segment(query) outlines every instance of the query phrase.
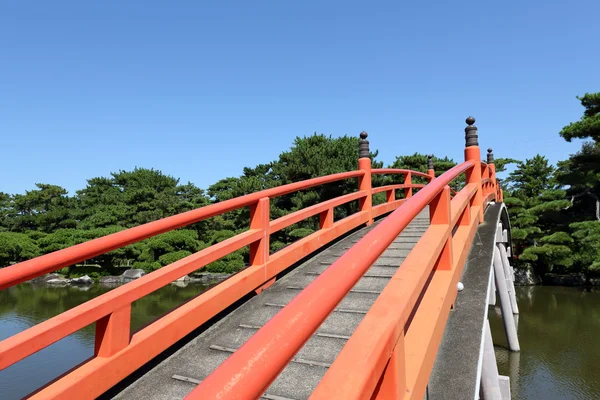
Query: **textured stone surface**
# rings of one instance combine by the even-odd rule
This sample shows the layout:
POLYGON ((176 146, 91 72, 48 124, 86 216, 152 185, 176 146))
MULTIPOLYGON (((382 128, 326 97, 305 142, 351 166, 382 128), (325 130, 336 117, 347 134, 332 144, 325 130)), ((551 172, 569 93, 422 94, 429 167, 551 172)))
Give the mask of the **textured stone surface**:
POLYGON ((120 276, 102 276, 104 277, 100 277, 99 282, 102 283, 119 283, 122 281, 122 277, 120 276))
POLYGON ((44 282, 51 285, 66 285, 70 284, 71 280, 70 279, 58 278, 56 279, 50 279, 44 282))
POLYGON ((50 274, 43 275, 39 277, 33 279, 28 282, 33 283, 47 283, 47 281, 51 280, 60 279, 64 279, 66 278, 62 275, 57 273, 48 273, 50 274))
MULTIPOLYGON (((314 280, 353 244, 377 224, 357 231, 327 248, 294 269, 261 294, 251 299, 185 345, 117 395, 118 399, 169 399, 182 398, 194 388, 195 384, 172 379, 175 374, 199 380, 204 379, 230 355, 232 351, 238 348, 304 288, 314 280)), ((382 256, 341 302, 295 357, 313 362, 312 366, 299 362, 291 362, 267 390, 268 394, 293 399, 307 399, 346 342, 346 338, 352 334, 381 291, 390 280, 386 277, 394 274, 412 247, 428 226, 428 210, 424 211, 409 228, 410 236, 402 235, 382 256)))
POLYGON ((200 272, 196 272, 189 275, 192 282, 196 282, 208 284, 215 283, 229 278, 232 274, 220 273, 200 272))
POLYGON ((86 275, 84 275, 84 276, 76 278, 71 279, 71 284, 84 285, 90 285, 94 283, 93 279, 86 275))
POLYGON ((541 278, 534 272, 532 267, 528 266, 523 268, 515 268, 514 271, 515 275, 515 279, 514 284, 517 286, 526 286, 537 285, 541 283, 541 278))
POLYGON ((123 279, 131 280, 132 279, 137 279, 145 275, 145 272, 141 269, 129 269, 131 270, 127 270, 121 275, 123 279))

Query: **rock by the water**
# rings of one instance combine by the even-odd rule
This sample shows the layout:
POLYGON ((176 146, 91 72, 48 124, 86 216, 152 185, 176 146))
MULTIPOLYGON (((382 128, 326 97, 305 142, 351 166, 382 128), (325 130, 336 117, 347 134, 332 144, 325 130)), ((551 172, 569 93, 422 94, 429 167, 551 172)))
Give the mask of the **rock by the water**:
POLYGON ((209 284, 222 281, 230 277, 233 274, 221 273, 197 272, 191 274, 190 279, 193 282, 197 282, 207 284, 209 284))
POLYGON ((526 286, 537 285, 541 283, 541 279, 533 270, 531 266, 523 267, 514 268, 514 284, 518 286, 526 286))
POLYGON ((586 284, 586 278, 585 274, 581 273, 572 273, 563 275, 555 274, 550 273, 543 276, 543 283, 549 285, 572 286, 580 286, 586 284))
POLYGON ((102 283, 121 283, 122 279, 122 277, 120 276, 102 276, 104 277, 100 277, 99 282, 102 283))
POLYGON ((93 279, 86 275, 84 275, 84 276, 76 278, 71 279, 71 284, 86 285, 90 285, 94 282, 93 279))
POLYGON ((189 276, 187 275, 185 275, 170 283, 173 285, 180 287, 184 287, 188 286, 189 282, 191 281, 189 276))
POLYGON ((43 275, 30 280, 31 283, 46 283, 50 280, 60 279, 64 279, 66 278, 62 275, 57 273, 48 273, 50 274, 43 275))
POLYGON ((123 279, 130 280, 137 279, 145 275, 145 274, 144 270, 140 269, 129 269, 131 270, 127 270, 121 275, 123 279))
POLYGON ((55 279, 50 279, 44 282, 51 285, 68 285, 71 281, 70 279, 59 278, 55 279))
POLYGON ((600 286, 600 278, 590 278, 589 280, 589 284, 593 286, 600 286))

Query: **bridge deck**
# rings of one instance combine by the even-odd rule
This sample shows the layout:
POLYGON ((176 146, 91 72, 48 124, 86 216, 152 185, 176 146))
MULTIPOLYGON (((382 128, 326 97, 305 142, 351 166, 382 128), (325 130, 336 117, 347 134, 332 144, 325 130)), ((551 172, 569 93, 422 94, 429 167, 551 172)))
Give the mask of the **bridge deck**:
MULTIPOLYGON (((182 398, 192 390, 198 382, 204 379, 297 294, 342 255, 344 251, 355 243, 377 224, 358 230, 305 262, 276 282, 273 286, 251 299, 195 338, 114 397, 120 399, 171 399, 182 398)), ((357 326, 404 259, 429 225, 429 216, 427 208, 412 222, 381 256, 343 300, 270 387, 262 398, 277 400, 308 398, 357 326)))

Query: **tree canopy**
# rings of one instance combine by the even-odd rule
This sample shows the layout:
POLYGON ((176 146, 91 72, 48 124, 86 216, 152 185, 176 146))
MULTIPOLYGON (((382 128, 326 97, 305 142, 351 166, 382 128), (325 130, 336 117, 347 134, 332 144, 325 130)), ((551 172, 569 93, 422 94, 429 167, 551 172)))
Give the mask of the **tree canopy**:
POLYGON ((538 155, 517 164, 517 168, 511 173, 506 181, 509 189, 505 201, 509 208, 517 257, 521 264, 532 265, 540 273, 581 271, 591 275, 600 274, 600 220, 598 199, 600 186, 600 149, 599 145, 600 119, 600 93, 588 94, 578 98, 585 109, 581 120, 564 127, 559 134, 568 141, 575 139, 593 139, 583 143, 581 150, 555 166, 551 165, 545 157, 538 155))
MULTIPOLYGON (((282 152, 276 160, 243 169, 240 176, 221 179, 204 190, 157 170, 142 168, 111 173, 109 177, 95 177, 88 180, 86 186, 71 196, 60 186, 38 183, 35 189, 21 194, 0 193, 0 267, 31 258, 165 217, 254 192, 312 178, 357 169, 359 137, 345 136, 335 138, 320 134, 296 138, 289 149, 282 152)), ((600 94, 586 94, 579 99, 584 109, 582 118, 564 127, 559 133, 565 140, 584 139, 581 150, 554 166, 540 153, 523 161, 507 158, 496 158, 495 164, 497 173, 505 171, 508 164, 517 164, 505 180, 499 180, 505 191, 505 201, 510 211, 516 257, 521 265, 533 265, 540 273, 582 271, 592 275, 600 273, 600 94)), ((85 266, 72 266, 62 271, 73 276, 85 273, 94 277, 117 273, 122 268, 135 267, 153 271, 246 230, 249 225, 249 209, 244 207, 171 232, 165 233, 88 260, 85 266)), ((273 198, 270 203, 271 220, 357 189, 356 179, 349 179, 273 198)), ((271 253, 320 229, 316 216, 297 223, 271 235, 271 253)), ((206 271, 235 273, 249 262, 249 249, 244 248, 207 266, 206 271)), ((411 155, 400 155, 387 167, 428 172, 427 155, 415 153, 411 155)), ((436 177, 457 164, 451 158, 433 156, 436 177)), ((358 200, 335 209, 334 219, 338 220, 358 211, 358 200)), ((402 177, 373 175, 373 187, 402 182, 402 177)), ((383 167, 376 151, 370 154, 374 169, 383 167)), ((465 183, 463 175, 450 184, 457 190, 465 183)), ((385 201, 385 192, 373 197, 374 205, 385 201)), ((426 183, 425 178, 413 177, 412 183, 426 183)))

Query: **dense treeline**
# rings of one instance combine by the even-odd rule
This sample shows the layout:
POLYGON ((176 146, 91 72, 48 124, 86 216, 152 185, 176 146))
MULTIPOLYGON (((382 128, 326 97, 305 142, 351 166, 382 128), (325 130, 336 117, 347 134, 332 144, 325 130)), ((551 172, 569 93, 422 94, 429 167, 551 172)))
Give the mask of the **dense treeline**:
MULTIPOLYGON (((277 160, 251 168, 244 168, 242 176, 223 179, 203 190, 190 183, 180 184, 179 180, 155 170, 139 168, 132 171, 120 171, 109 176, 89 179, 85 188, 70 196, 64 188, 48 184, 36 184, 37 188, 22 194, 10 195, 0 192, 0 265, 4 266, 161 218, 261 190, 316 177, 357 169, 358 138, 345 136, 337 138, 314 134, 308 137, 296 138, 290 150, 281 153, 277 160)), ((87 274, 93 277, 108 274, 117 274, 121 268, 141 268, 149 272, 244 231, 249 227, 249 209, 245 208, 211 218, 187 227, 163 234, 89 260, 86 265, 73 266, 59 272, 72 276, 87 274)), ((271 200, 271 218, 273 219, 331 198, 355 191, 358 185, 355 178, 276 198, 271 200)), ((288 244, 317 230, 319 221, 317 216, 273 234, 271 238, 271 251, 277 251, 288 244)), ((206 270, 213 272, 235 272, 248 263, 249 250, 245 248, 209 265, 206 270)), ((425 155, 416 154, 397 158, 390 168, 406 168, 427 172, 427 159, 425 155)), ((358 201, 335 209, 335 218, 340 219, 358 210, 358 201)), ((454 160, 433 158, 439 174, 455 165, 454 160)), ((376 176, 373 185, 401 182, 402 178, 376 176)), ((378 153, 372 153, 373 168, 381 168, 384 164, 376 160, 378 153)), ((373 201, 382 203, 385 194, 378 194, 373 201)))
POLYGON ((552 273, 583 272, 589 276, 600 275, 600 92, 578 98, 585 109, 582 119, 561 129, 560 135, 567 141, 574 139, 589 139, 583 143, 580 151, 554 166, 550 164, 547 159, 539 154, 532 158, 518 163, 517 168, 508 177, 509 192, 505 201, 509 207, 517 256, 521 265, 531 265, 538 274, 552 273))
MULTIPOLYGON (((22 194, 11 195, 0 192, 0 266, 4 266, 158 219, 261 190, 316 177, 357 169, 358 137, 335 138, 315 134, 311 136, 296 139, 290 149, 280 154, 277 160, 245 169, 241 176, 225 178, 203 190, 191 183, 181 184, 178 179, 156 170, 138 168, 88 180, 86 187, 69 196, 64 187, 48 184, 36 184, 37 188, 22 194)), ((564 128, 560 133, 568 142, 574 138, 589 138, 580 151, 556 166, 551 165, 541 154, 522 162, 511 159, 496 159, 497 172, 503 172, 507 164, 516 163, 517 167, 504 182, 506 202, 510 208, 517 257, 522 265, 532 265, 539 273, 581 271, 591 274, 600 271, 600 225, 597 206, 600 193, 600 94, 587 94, 580 99, 585 109, 582 119, 564 128)), ((63 269, 62 273, 72 276, 87 274, 93 277, 117 273, 124 268, 141 268, 148 272, 159 268, 246 230, 249 224, 249 208, 244 208, 133 244, 90 260, 85 264, 63 269)), ((271 218, 275 219, 289 213, 356 190, 356 179, 351 179, 271 199, 271 218)), ((273 252, 317 230, 320 222, 316 216, 271 235, 271 248, 273 252)), ((206 269, 213 272, 236 272, 248 264, 249 250, 245 248, 209 265, 206 269)), ((428 159, 423 153, 397 157, 389 167, 409 169, 426 172, 428 159)), ((436 174, 440 174, 457 164, 451 158, 434 158, 436 174)), ((340 219, 358 210, 356 201, 335 209, 335 220, 340 219)), ((373 186, 403 182, 401 177, 373 176, 373 186)), ((374 169, 383 167, 376 152, 371 154, 374 169)), ((373 198, 375 204, 385 201, 381 192, 373 198)), ((458 188, 465 179, 461 177, 452 184, 458 188)), ((417 178, 412 183, 424 183, 417 178)))

